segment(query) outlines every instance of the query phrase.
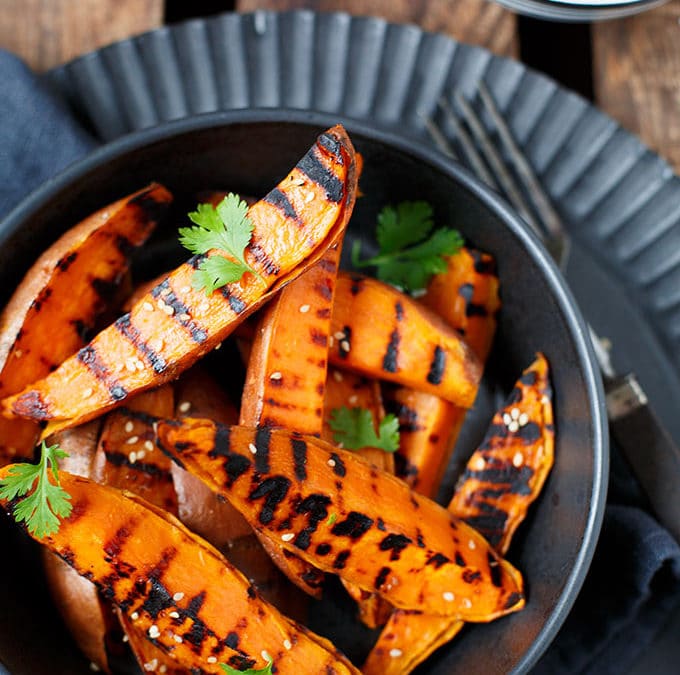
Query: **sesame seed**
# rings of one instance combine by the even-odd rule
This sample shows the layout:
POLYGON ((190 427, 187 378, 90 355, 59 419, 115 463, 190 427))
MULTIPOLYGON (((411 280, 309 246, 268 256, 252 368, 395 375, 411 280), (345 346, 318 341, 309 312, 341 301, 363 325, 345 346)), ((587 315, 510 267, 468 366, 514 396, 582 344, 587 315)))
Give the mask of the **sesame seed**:
POLYGON ((127 421, 129 422, 126 422, 124 429, 126 433, 128 433, 132 432, 134 428, 134 423, 131 421, 127 421))
POLYGON ((139 359, 135 359, 135 365, 137 370, 139 371, 143 371, 145 368, 144 363, 139 359))
POLYGON ((456 599, 454 593, 447 591, 442 594, 443 599, 448 602, 452 602, 456 599))
POLYGON ((207 662, 212 664, 217 663, 217 659, 215 656, 211 656, 206 659, 207 662))
POLYGON ((144 670, 149 671, 151 672, 156 670, 158 666, 158 660, 155 658, 150 661, 146 663, 143 665, 144 669, 144 670))
POLYGON ((510 412, 510 415, 513 420, 517 420, 518 419, 520 415, 520 411, 517 407, 513 407, 510 412))
POLYGON ((180 288, 180 293, 185 294, 185 293, 189 293, 191 290, 191 286, 187 285, 184 286, 180 288))
POLYGON ((272 659, 268 652, 266 650, 262 650, 261 655, 264 660, 268 661, 272 661, 272 659))
POLYGON ((303 186, 305 185, 305 181, 303 179, 299 178, 294 178, 291 174, 290 178, 294 185, 299 186, 303 186))
POLYGON ((425 296, 427 292, 427 289, 423 288, 421 289, 416 289, 412 291, 411 292, 411 296, 414 298, 420 298, 425 296))
POLYGON ((336 382, 342 382, 344 378, 342 373, 336 370, 337 371, 333 371, 333 377, 336 382))
POLYGON ((181 322, 186 322, 190 320, 190 315, 186 313, 181 313, 183 314, 178 314, 177 319, 181 322))
POLYGON ((173 595, 173 601, 177 602, 181 601, 184 597, 184 593, 182 592, 178 592, 173 595))
POLYGON ((125 643, 129 642, 129 638, 127 634, 124 634, 122 638, 122 642, 125 643))
POLYGON ((136 369, 135 360, 133 359, 127 359, 125 362, 125 368, 129 371, 134 372, 136 369))
POLYGON ((485 467, 485 459, 480 455, 476 455, 473 459, 471 463, 473 470, 482 471, 485 467))
POLYGON ((152 441, 148 440, 147 439, 144 443, 144 448, 149 452, 154 450, 154 446, 152 441))
POLYGON ((184 401, 179 404, 178 408, 179 412, 183 413, 188 412, 191 407, 191 403, 188 401, 184 401))
POLYGON ((292 647, 292 643, 287 639, 285 639, 283 643, 283 645, 286 650, 290 650, 292 647))
POLYGON ((138 442, 139 440, 139 436, 135 435, 134 435, 130 437, 129 437, 126 442, 128 444, 134 444, 138 442))
POLYGON ((100 671, 100 667, 95 663, 94 662, 90 662, 89 666, 90 670, 94 672, 98 672, 100 671))
POLYGON ((145 301, 142 306, 143 306, 144 309, 148 311, 153 311, 154 309, 153 304, 147 301, 145 301))
POLYGON ((153 624, 148 630, 148 634, 150 638, 155 639, 153 638, 158 638, 160 635, 160 631, 157 625, 153 624))
POLYGON ((340 344, 341 348, 346 352, 349 352, 350 350, 350 344, 348 340, 342 340, 340 344))
POLYGON ((516 433, 519 429, 519 425, 517 421, 513 420, 507 426, 508 430, 512 433, 516 433))
POLYGON ((270 374, 270 379, 273 380, 281 380, 282 378, 282 373, 278 371, 276 371, 270 374))
POLYGON ((169 613, 169 617, 175 619, 180 618, 180 614, 177 611, 173 611, 169 613))
POLYGON ((249 449, 252 454, 256 454, 257 452, 257 448, 253 443, 249 443, 248 447, 249 449))
POLYGON ((173 638, 176 643, 180 644, 183 642, 183 638, 181 636, 177 635, 173 635, 173 638))
POLYGON ((474 550, 476 548, 476 544, 474 540, 470 539, 468 542, 468 547, 472 550, 474 550))
POLYGON ((214 348, 215 351, 219 350, 222 346, 222 342, 219 342, 214 348))
POLYGON ((83 397, 83 398, 87 398, 91 397, 93 393, 93 389, 89 387, 82 391, 83 397))
POLYGON ((358 400, 358 396, 355 394, 353 395, 352 395, 348 398, 348 402, 352 405, 354 405, 356 404, 358 400))
POLYGON ((158 352, 162 350, 164 346, 164 340, 161 338, 153 338, 153 339, 149 341, 149 345, 154 351, 158 352))
POLYGON ((328 339, 329 347, 333 347, 335 340, 334 336, 332 335, 330 335, 328 339))
POLYGON ((503 422, 506 426, 510 424, 512 421, 512 419, 508 413, 504 413, 503 416, 503 422))
POLYGON ((281 539, 286 542, 292 541, 293 538, 294 540, 295 534, 293 533, 286 533, 282 535, 281 534, 281 539))
POLYGON ((395 658, 399 658, 402 654, 402 650, 401 650, 397 648, 392 648, 389 653, 390 657, 395 658))
POLYGON ((311 308, 309 304, 303 304, 305 305, 301 305, 299 309, 300 313, 305 313, 309 312, 310 308, 311 308))
POLYGON ((170 294, 171 290, 169 287, 165 286, 165 288, 164 286, 160 292, 161 297, 162 296, 166 296, 170 294))
POLYGON ((21 358, 23 355, 23 351, 19 349, 17 349, 14 353, 15 358, 21 358))
POLYGON ((130 463, 133 464, 137 461, 137 453, 134 451, 133 451, 129 453, 128 458, 130 463))
POLYGON ((159 672, 162 673, 168 672, 167 671, 167 667, 165 664, 161 664, 160 669, 159 667, 159 672))
POLYGON ((525 426, 529 421, 529 416, 527 413, 523 413, 518 417, 518 422, 520 426, 525 426))
POLYGON ((137 452, 137 458, 138 460, 142 460, 145 456, 145 454, 146 454, 144 450, 141 450, 137 452))
POLYGON ((331 459, 328 460, 327 463, 330 467, 335 467, 336 465, 336 464, 335 460, 331 458, 331 459))
POLYGON ((521 452, 517 452, 513 457, 512 462, 514 466, 518 468, 522 466, 524 462, 524 457, 522 453, 521 452))
POLYGON ((171 316, 173 315, 175 311, 173 307, 169 305, 165 304, 163 304, 162 310, 166 315, 171 316))
POLYGON ((465 608, 469 609, 472 607, 472 603, 470 599, 469 598, 465 598, 462 600, 462 604, 465 608))
POLYGON ((314 200, 315 196, 313 192, 310 191, 305 195, 304 200, 305 203, 309 203, 314 200))
POLYGON ((138 612, 134 611, 130 616, 130 617, 133 621, 138 619, 139 617, 139 616, 138 612))

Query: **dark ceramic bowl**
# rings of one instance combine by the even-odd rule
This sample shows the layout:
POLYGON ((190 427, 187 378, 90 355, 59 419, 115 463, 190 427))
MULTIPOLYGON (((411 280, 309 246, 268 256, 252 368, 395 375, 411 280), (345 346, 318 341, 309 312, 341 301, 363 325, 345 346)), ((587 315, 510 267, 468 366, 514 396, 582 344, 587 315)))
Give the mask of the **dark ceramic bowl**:
MULTIPOLYGON (((489 624, 468 626, 458 638, 431 657, 420 671, 430 673, 502 673, 527 671, 558 631, 581 586, 593 553, 603 514, 608 458, 601 392, 583 322, 566 287, 545 251, 505 203, 458 166, 425 148, 355 122, 299 111, 250 110, 196 117, 131 135, 96 152, 48 183, 26 200, 0 225, 0 287, 5 300, 39 251, 87 214, 154 179, 165 184, 181 197, 208 188, 223 187, 248 194, 263 194, 285 175, 322 129, 343 121, 364 159, 363 196, 357 203, 350 236, 371 240, 375 215, 382 205, 406 199, 425 199, 433 205, 437 222, 458 227, 472 244, 496 256, 503 290, 499 330, 482 388, 449 471, 446 489, 450 490, 457 471, 481 437, 493 413, 518 376, 540 349, 551 362, 557 439, 555 465, 544 490, 515 539, 508 557, 524 574, 528 595, 526 610, 489 624)), ((14 675, 90 672, 88 666, 61 625, 42 580, 36 547, 5 516, 0 516, 0 662, 14 675)), ((333 601, 315 605, 311 626, 330 637, 359 664, 375 636, 359 629, 348 630, 351 609, 337 595, 333 601)), ((174 223, 158 235, 135 269, 143 276, 168 264, 168 258, 180 260, 174 223)))

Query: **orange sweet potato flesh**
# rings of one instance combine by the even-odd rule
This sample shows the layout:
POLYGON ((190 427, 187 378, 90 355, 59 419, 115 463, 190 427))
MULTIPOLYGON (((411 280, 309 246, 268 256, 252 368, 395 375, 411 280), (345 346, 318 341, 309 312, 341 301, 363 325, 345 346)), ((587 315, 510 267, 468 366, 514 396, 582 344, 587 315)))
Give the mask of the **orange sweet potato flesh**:
MULTIPOLYGON (((357 184, 355 153, 349 137, 340 125, 321 134, 313 146, 280 184, 247 211, 255 227, 244 255, 259 276, 247 273, 238 281, 230 284, 209 295, 192 287, 193 272, 201 257, 195 257, 169 274, 165 280, 137 302, 130 311, 96 336, 90 343, 51 374, 3 402, 5 414, 49 421, 51 430, 75 425, 119 404, 131 395, 173 379, 222 341, 242 321, 273 294, 316 262, 341 235, 353 209, 357 184)), ((207 255, 221 255, 214 250, 207 255)))
POLYGON ((359 372, 373 378, 393 382, 431 393, 462 407, 470 407, 474 401, 481 375, 481 367, 478 359, 462 338, 440 318, 408 296, 377 280, 354 274, 339 274, 332 319, 334 345, 329 354, 330 363, 338 367, 359 372))
MULTIPOLYGON (((168 191, 158 184, 153 184, 96 212, 68 231, 45 251, 26 274, 0 317, 0 399, 16 393, 43 376, 84 345, 84 334, 93 329, 97 319, 108 306, 117 285, 126 273, 132 251, 145 242, 172 199, 168 191)), ((41 430, 34 421, 0 419, 0 465, 20 458, 32 459, 34 446, 41 430)))
POLYGON ((160 421, 157 425, 158 446, 234 504, 255 528, 320 569, 337 574, 365 590, 378 593, 395 606, 483 622, 522 608, 524 603, 521 576, 511 565, 494 554, 481 536, 437 504, 410 491, 402 481, 376 469, 362 459, 315 438, 276 429, 220 426, 211 421, 187 418, 180 423, 160 421))
MULTIPOLYGON (((509 398, 508 404, 496 413, 484 441, 470 458, 449 505, 449 511, 479 529, 502 556, 507 551, 513 534, 525 516, 530 505, 538 496, 552 466, 554 454, 554 432, 548 362, 540 353, 533 364, 524 371, 509 398)), ((453 638, 464 625, 463 621, 446 621, 439 617, 397 611, 393 613, 363 667, 365 675, 404 675, 421 663, 436 649, 453 638)))
MULTIPOLYGON (((400 446, 398 454, 401 461, 399 475, 415 490, 427 496, 435 496, 464 420, 466 410, 436 396, 407 387, 386 389, 387 409, 400 419, 400 446)), ((446 271, 434 276, 420 301, 434 311, 463 336, 482 364, 487 359, 496 329, 496 316, 500 307, 499 284, 493 259, 490 255, 470 249, 464 248, 448 258, 446 271)))
MULTIPOLYGON (((207 673, 221 673, 220 661, 239 669, 266 666, 265 651, 273 660, 279 673, 298 674, 304 672, 359 673, 327 641, 290 621, 262 599, 244 576, 215 549, 185 528, 177 519, 131 493, 124 492, 60 471, 61 485, 72 497, 73 513, 61 522, 60 531, 40 541, 81 573, 89 577, 123 612, 136 630, 148 636, 156 647, 169 654, 187 672, 196 667, 207 673)), ((0 480, 8 473, 0 468, 0 480)))

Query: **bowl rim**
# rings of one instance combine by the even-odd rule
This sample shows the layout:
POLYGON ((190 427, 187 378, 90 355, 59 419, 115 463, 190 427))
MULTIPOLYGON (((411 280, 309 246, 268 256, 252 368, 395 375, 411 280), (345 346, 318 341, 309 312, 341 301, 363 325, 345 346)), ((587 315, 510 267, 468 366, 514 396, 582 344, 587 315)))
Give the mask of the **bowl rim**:
MULTIPOLYGON (((56 174, 26 196, 0 222, 0 247, 27 220, 63 190, 90 172, 120 156, 175 136, 227 125, 255 123, 288 123, 327 128, 336 124, 343 124, 351 135, 357 134, 387 145, 428 164, 457 182, 504 222, 543 269, 548 283, 569 327, 583 375, 591 414, 593 458, 593 481, 589 502, 590 506, 579 550, 561 593, 548 618, 529 647, 518 661, 512 673, 525 673, 534 665, 550 644, 565 620, 583 584, 595 551, 604 516, 609 468, 608 426, 602 383, 585 321, 560 271, 538 238, 504 199, 485 185, 463 166, 433 147, 428 146, 415 138, 376 128, 367 122, 343 115, 291 108, 246 108, 195 115, 135 131, 95 149, 56 174)), ((4 670, 0 660, 0 674, 4 670)))

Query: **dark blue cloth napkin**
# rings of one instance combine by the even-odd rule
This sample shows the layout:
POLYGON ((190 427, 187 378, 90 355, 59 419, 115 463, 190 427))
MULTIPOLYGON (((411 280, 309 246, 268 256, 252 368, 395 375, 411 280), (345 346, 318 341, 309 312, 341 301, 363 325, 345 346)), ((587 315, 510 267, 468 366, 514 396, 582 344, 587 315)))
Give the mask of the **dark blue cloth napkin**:
MULTIPOLYGON (((617 451, 613 447, 609 495, 601 537, 590 572, 574 608, 554 642, 534 670, 539 674, 579 673, 620 675, 628 671, 636 656, 646 650, 654 636, 680 601, 680 547, 649 513, 637 485, 617 451)), ((16 58, 0 50, 0 81, 3 93, 0 97, 0 218, 33 189, 96 146, 99 142, 84 131, 65 106, 61 105, 29 70, 16 58)))

